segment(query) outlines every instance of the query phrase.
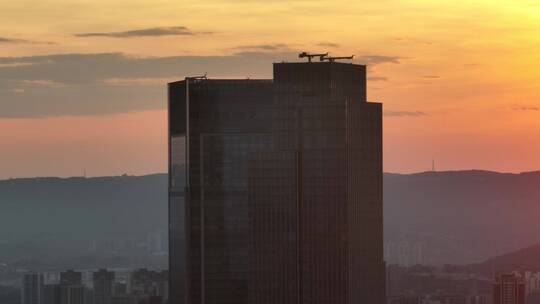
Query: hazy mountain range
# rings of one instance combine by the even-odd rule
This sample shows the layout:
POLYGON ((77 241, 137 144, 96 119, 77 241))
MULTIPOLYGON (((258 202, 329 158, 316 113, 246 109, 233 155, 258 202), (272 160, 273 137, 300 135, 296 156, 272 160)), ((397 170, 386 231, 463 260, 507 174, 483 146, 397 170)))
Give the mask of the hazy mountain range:
POLYGON ((149 238, 167 230, 167 193, 166 174, 135 177, 129 176, 89 178, 76 177, 72 178, 31 178, 0 181, 0 261, 16 261, 25 266, 54 264, 90 266, 102 264, 122 266, 131 262, 147 264, 151 260, 152 248, 146 248, 149 238))
POLYGON ((459 264, 483 261, 488 258, 540 243, 540 172, 509 174, 481 171, 457 171, 453 172, 429 172, 407 175, 385 174, 385 236, 387 241, 412 245, 419 244, 423 263, 450 263, 459 264))
MULTIPOLYGON (((130 176, 87 178, 31 178, 0 181, 0 262, 43 261, 68 261, 73 258, 73 263, 97 263, 108 258, 110 263, 117 261, 146 261, 155 249, 149 250, 149 236, 163 234, 167 227, 167 178, 165 174, 134 177, 130 176)), ((540 172, 509 174, 481 171, 458 171, 454 172, 429 172, 414 174, 384 174, 386 259, 391 263, 413 264, 417 263, 438 264, 448 263, 457 264, 476 263, 507 252, 540 243, 540 172)))

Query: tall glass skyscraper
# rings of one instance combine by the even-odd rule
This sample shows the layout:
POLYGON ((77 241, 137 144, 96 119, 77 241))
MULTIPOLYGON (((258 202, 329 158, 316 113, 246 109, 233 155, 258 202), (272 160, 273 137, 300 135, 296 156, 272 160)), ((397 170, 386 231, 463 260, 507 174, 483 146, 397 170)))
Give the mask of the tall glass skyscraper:
POLYGON ((382 116, 380 104, 366 102, 366 66, 331 62, 308 63, 274 63, 274 80, 214 80, 191 78, 169 84, 170 180, 170 274, 171 304, 236 303, 384 303, 384 275, 382 221, 382 116))

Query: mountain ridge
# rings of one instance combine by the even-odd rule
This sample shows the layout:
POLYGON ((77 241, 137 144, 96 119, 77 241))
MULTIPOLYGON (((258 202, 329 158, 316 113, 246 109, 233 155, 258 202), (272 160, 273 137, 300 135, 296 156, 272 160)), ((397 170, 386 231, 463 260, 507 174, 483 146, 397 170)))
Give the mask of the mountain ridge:
MULTIPOLYGON (((537 220, 536 215, 540 210, 540 171, 516 173, 504 173, 480 170, 467 170, 408 173, 384 173, 385 257, 388 263, 459 264, 464 265, 480 263, 500 252, 509 252, 540 242, 540 233, 536 232, 537 220)), ((90 243, 96 240, 141 239, 154 231, 167 231, 167 173, 156 173, 142 176, 131 175, 92 177, 43 177, 0 180, 0 247, 0 259, 27 257, 32 251, 52 255, 62 246, 62 253, 78 254, 87 252, 90 243)))

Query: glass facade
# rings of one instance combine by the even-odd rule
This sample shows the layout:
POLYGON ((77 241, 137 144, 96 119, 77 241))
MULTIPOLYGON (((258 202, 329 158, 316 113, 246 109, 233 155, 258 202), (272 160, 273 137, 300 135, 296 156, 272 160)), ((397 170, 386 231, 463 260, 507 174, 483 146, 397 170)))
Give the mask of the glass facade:
POLYGON ((248 303, 252 304, 321 303, 383 303, 385 275, 383 258, 382 211, 382 108, 380 104, 366 102, 366 66, 329 62, 315 63, 274 63, 274 81, 256 80, 187 80, 169 84, 170 160, 171 303, 248 303))
POLYGON ((186 303, 186 272, 187 268, 186 247, 186 229, 187 223, 186 214, 186 175, 187 177, 186 164, 186 103, 185 99, 186 95, 184 82, 170 83, 168 88, 169 102, 169 215, 169 284, 174 287, 169 289, 169 296, 171 303, 186 303))
POLYGON ((274 104, 276 115, 273 125, 275 151, 254 161, 249 203, 254 217, 252 224, 252 253, 250 303, 264 304, 279 303, 384 303, 384 290, 385 274, 383 257, 382 212, 382 108, 380 104, 366 102, 366 66, 334 63, 276 63, 274 67, 274 104))
POLYGON ((249 218, 248 211, 248 162, 250 154, 272 149, 271 123, 272 82, 261 80, 187 80, 170 84, 169 95, 170 119, 170 130, 177 130, 171 136, 170 166, 171 190, 170 204, 171 242, 171 277, 171 303, 247 303, 249 218), (175 164, 184 157, 185 166, 177 166, 182 170, 175 170, 175 164), (174 139, 176 134, 181 134, 184 141, 174 139), (185 126, 176 127, 177 120, 185 126))

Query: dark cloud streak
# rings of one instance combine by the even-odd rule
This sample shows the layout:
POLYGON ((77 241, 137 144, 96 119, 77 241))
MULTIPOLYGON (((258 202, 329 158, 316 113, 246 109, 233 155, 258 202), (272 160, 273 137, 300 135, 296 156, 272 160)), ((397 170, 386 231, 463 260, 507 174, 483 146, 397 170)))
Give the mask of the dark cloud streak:
POLYGON ((282 43, 279 43, 275 44, 269 44, 249 45, 239 46, 234 49, 243 50, 254 50, 269 51, 286 50, 290 50, 289 45, 282 43))
POLYGON ((540 111, 540 108, 533 106, 522 106, 520 107, 514 107, 513 110, 518 111, 540 111))
POLYGON ((70 115, 102 115, 154 109, 164 109, 166 105, 166 81, 153 81, 153 79, 171 77, 181 79, 185 76, 203 74, 207 72, 210 77, 237 77, 270 78, 272 71, 271 63, 284 60, 294 60, 296 53, 284 52, 245 52, 224 56, 182 56, 160 57, 134 57, 119 53, 87 54, 63 54, 43 56, 17 57, 0 57, 0 118, 43 117, 70 115), (142 86, 132 79, 149 79, 150 84, 142 86), (110 79, 122 83, 123 78, 127 80, 125 85, 115 85, 110 79))
POLYGON ((35 41, 31 40, 19 39, 3 37, 0 37, 0 44, 56 44, 52 42, 35 41))
POLYGON ((214 32, 193 32, 188 28, 184 26, 177 26, 173 27, 159 27, 143 29, 132 30, 115 32, 101 32, 79 33, 73 36, 80 37, 102 37, 121 38, 144 37, 167 36, 190 36, 200 34, 210 34, 214 32))
POLYGON ((326 47, 335 48, 340 46, 340 45, 336 43, 326 42, 320 42, 322 43, 318 43, 317 46, 326 47))
POLYGON ((0 37, 0 43, 20 43, 24 41, 25 40, 13 39, 4 37, 0 37))
POLYGON ((402 59, 404 58, 396 56, 373 55, 364 55, 362 56, 358 56, 354 58, 356 62, 372 66, 376 66, 377 65, 390 63, 391 64, 400 64, 402 59))
MULTIPOLYGON (((272 78, 272 62, 298 61, 298 52, 287 50, 273 50, 264 46, 258 49, 249 49, 229 55, 215 56, 134 57, 119 53, 77 54, 61 54, 41 56, 15 57, 0 57, 0 117, 41 117, 67 115, 100 115, 152 109, 164 109, 166 105, 166 83, 168 79, 181 79, 185 76, 207 74, 212 78, 229 77, 272 78)), ((378 56, 370 56, 370 64, 399 63, 398 57, 378 56)), ((384 81, 384 77, 375 77, 370 80, 384 81)), ((404 114, 389 113, 395 116, 404 114)))
POLYGON ((419 117, 428 116, 428 114, 422 111, 384 111, 383 115, 385 116, 394 117, 419 117))
POLYGON ((383 76, 372 76, 367 78, 368 81, 388 81, 388 78, 383 76))

